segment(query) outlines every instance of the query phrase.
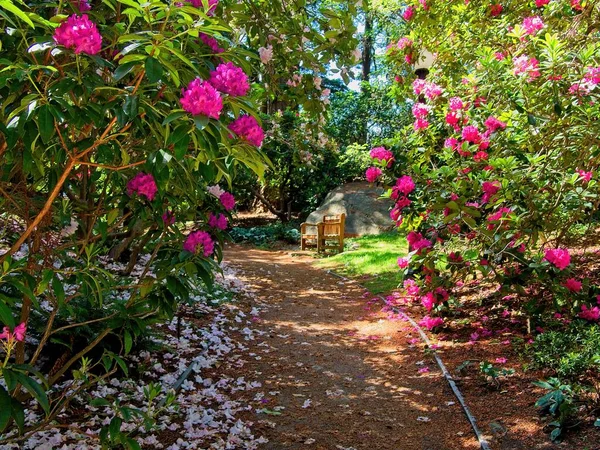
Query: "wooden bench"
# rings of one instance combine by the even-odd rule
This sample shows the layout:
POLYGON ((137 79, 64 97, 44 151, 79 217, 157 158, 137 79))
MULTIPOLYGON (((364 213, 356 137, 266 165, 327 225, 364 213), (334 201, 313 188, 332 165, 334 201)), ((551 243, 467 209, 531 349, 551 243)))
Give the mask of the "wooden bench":
POLYGON ((322 221, 317 223, 312 223, 306 222, 301 224, 301 249, 312 248, 316 247, 318 252, 324 251, 328 249, 336 250, 343 253, 345 226, 345 214, 337 215, 324 215, 322 221))

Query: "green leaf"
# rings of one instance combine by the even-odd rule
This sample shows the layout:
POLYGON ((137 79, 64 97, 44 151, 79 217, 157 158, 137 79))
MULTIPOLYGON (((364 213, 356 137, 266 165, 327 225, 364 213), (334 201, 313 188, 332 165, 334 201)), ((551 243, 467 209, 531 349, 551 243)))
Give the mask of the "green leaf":
POLYGON ((124 340, 125 354, 129 354, 132 348, 133 342, 133 340, 131 334, 128 330, 124 330, 124 340))
POLYGON ((130 95, 126 97, 124 105, 123 110, 126 116, 131 120, 137 117, 139 109, 139 97, 136 95, 130 95))
POLYGON ((119 67, 115 70, 113 74, 113 79, 114 77, 115 81, 119 81, 129 73, 137 64, 137 62, 130 62, 128 63, 119 65, 119 67))
POLYGON ((209 118, 206 116, 200 115, 194 117, 194 121, 197 129, 201 131, 205 129, 209 122, 209 118))
POLYGON ((27 23, 31 28, 35 28, 33 23, 26 13, 13 4, 11 1, 5 0, 0 0, 0 8, 10 11, 20 19, 27 23))
POLYGON ((63 283, 58 277, 54 277, 52 280, 52 287, 55 295, 59 304, 59 305, 63 305, 65 301, 65 293, 63 283))
POLYGON ((0 319, 4 325, 9 326, 12 330, 15 326, 15 323, 13 315, 11 309, 7 306, 1 301, 0 302, 0 319))
POLYGON ((122 421, 119 417, 114 417, 111 421, 109 426, 109 430, 111 441, 115 441, 118 436, 119 436, 121 427, 122 421))
POLYGON ((145 63, 146 75, 148 79, 151 83, 155 83, 161 80, 163 73, 163 67, 157 59, 153 57, 148 57, 145 63))
POLYGON ((6 427, 11 417, 11 398, 4 388, 4 387, 0 386, 0 432, 2 432, 6 427))
POLYGON ((597 418, 594 424, 595 427, 600 427, 600 417, 598 420, 597 418))
POLYGON ((22 433, 24 429, 24 424, 25 418, 24 413, 24 409, 20 402, 13 398, 11 398, 11 404, 12 416, 20 431, 22 433))
POLYGON ((40 384, 28 376, 20 373, 15 373, 15 375, 18 380, 22 385, 38 402, 48 415, 50 411, 50 407, 48 398, 46 393, 40 384))
POLYGON ((187 115, 187 112, 183 111, 175 111, 168 115, 164 120, 162 124, 164 126, 183 116, 187 115))
POLYGON ((50 110, 49 105, 44 105, 39 108, 38 115, 38 127, 42 141, 46 144, 48 143, 54 134, 55 130, 54 125, 54 118, 50 110))
POLYGON ((94 407, 96 407, 109 406, 110 404, 111 403, 104 398, 95 398, 90 401, 90 405, 94 407))

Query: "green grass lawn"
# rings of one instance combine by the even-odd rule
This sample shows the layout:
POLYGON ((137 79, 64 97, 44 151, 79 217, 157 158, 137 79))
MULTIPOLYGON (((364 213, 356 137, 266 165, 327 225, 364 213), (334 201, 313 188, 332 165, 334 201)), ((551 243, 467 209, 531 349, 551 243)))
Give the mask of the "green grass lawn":
POLYGON ((401 283, 397 261, 398 257, 406 254, 407 250, 405 236, 394 231, 378 235, 372 235, 356 238, 346 239, 345 244, 346 249, 343 253, 317 260, 315 264, 319 267, 332 270, 342 275, 359 280, 371 292, 375 294, 391 292, 401 283))

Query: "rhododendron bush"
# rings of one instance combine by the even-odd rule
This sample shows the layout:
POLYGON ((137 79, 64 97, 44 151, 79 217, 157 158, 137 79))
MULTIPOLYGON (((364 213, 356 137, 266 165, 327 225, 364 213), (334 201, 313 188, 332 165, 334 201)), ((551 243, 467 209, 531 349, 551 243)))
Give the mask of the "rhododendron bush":
POLYGON ((268 162, 259 149, 263 135, 252 90, 253 64, 259 54, 237 46, 231 37, 236 34, 223 17, 226 6, 214 0, 184 2, 119 0, 60 2, 5 0, 0 15, 0 225, 0 351, 0 430, 24 428, 23 406, 33 396, 46 414, 42 426, 51 422, 77 391, 124 366, 119 355, 128 353, 150 323, 174 314, 179 303, 188 299, 191 287, 200 279, 209 285, 221 256, 223 234, 236 199, 227 191, 239 164, 261 175, 268 162), (68 391, 51 391, 53 385, 73 375, 79 384, 68 391), (104 269, 111 259, 127 263, 121 275, 104 269))
POLYGON ((573 224, 591 224, 598 206, 599 121, 600 43, 594 30, 600 13, 596 2, 562 0, 515 2, 423 0, 393 3, 405 19, 405 33, 389 44, 386 56, 398 75, 394 93, 399 102, 411 101, 414 121, 386 144, 393 157, 382 158, 383 152, 377 148, 367 178, 390 184, 389 194, 394 204, 390 216, 409 233, 410 256, 401 266, 407 278, 418 281, 418 297, 431 314, 438 314, 452 303, 456 285, 481 275, 492 278, 502 290, 529 295, 528 314, 534 318, 543 311, 572 314, 590 322, 598 322, 598 283, 585 277, 567 246, 573 224), (421 63, 429 53, 433 62, 426 76, 415 75, 415 63, 421 63))

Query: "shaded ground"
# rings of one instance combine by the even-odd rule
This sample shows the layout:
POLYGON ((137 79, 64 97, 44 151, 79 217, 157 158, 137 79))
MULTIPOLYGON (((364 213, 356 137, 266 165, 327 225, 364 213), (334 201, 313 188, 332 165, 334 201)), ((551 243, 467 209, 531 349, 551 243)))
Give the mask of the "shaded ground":
POLYGON ((417 346, 416 334, 403 321, 389 320, 381 310, 382 304, 352 282, 347 283, 310 265, 311 258, 292 256, 287 252, 264 251, 234 245, 226 251, 226 260, 242 271, 240 278, 256 290, 257 299, 267 304, 267 308, 254 327, 265 334, 249 344, 251 358, 238 375, 261 380, 264 388, 254 399, 240 398, 246 401, 256 400, 261 406, 248 413, 255 423, 253 431, 270 439, 264 449, 297 449, 445 450, 478 448, 468 423, 445 381, 430 357, 417 346))

